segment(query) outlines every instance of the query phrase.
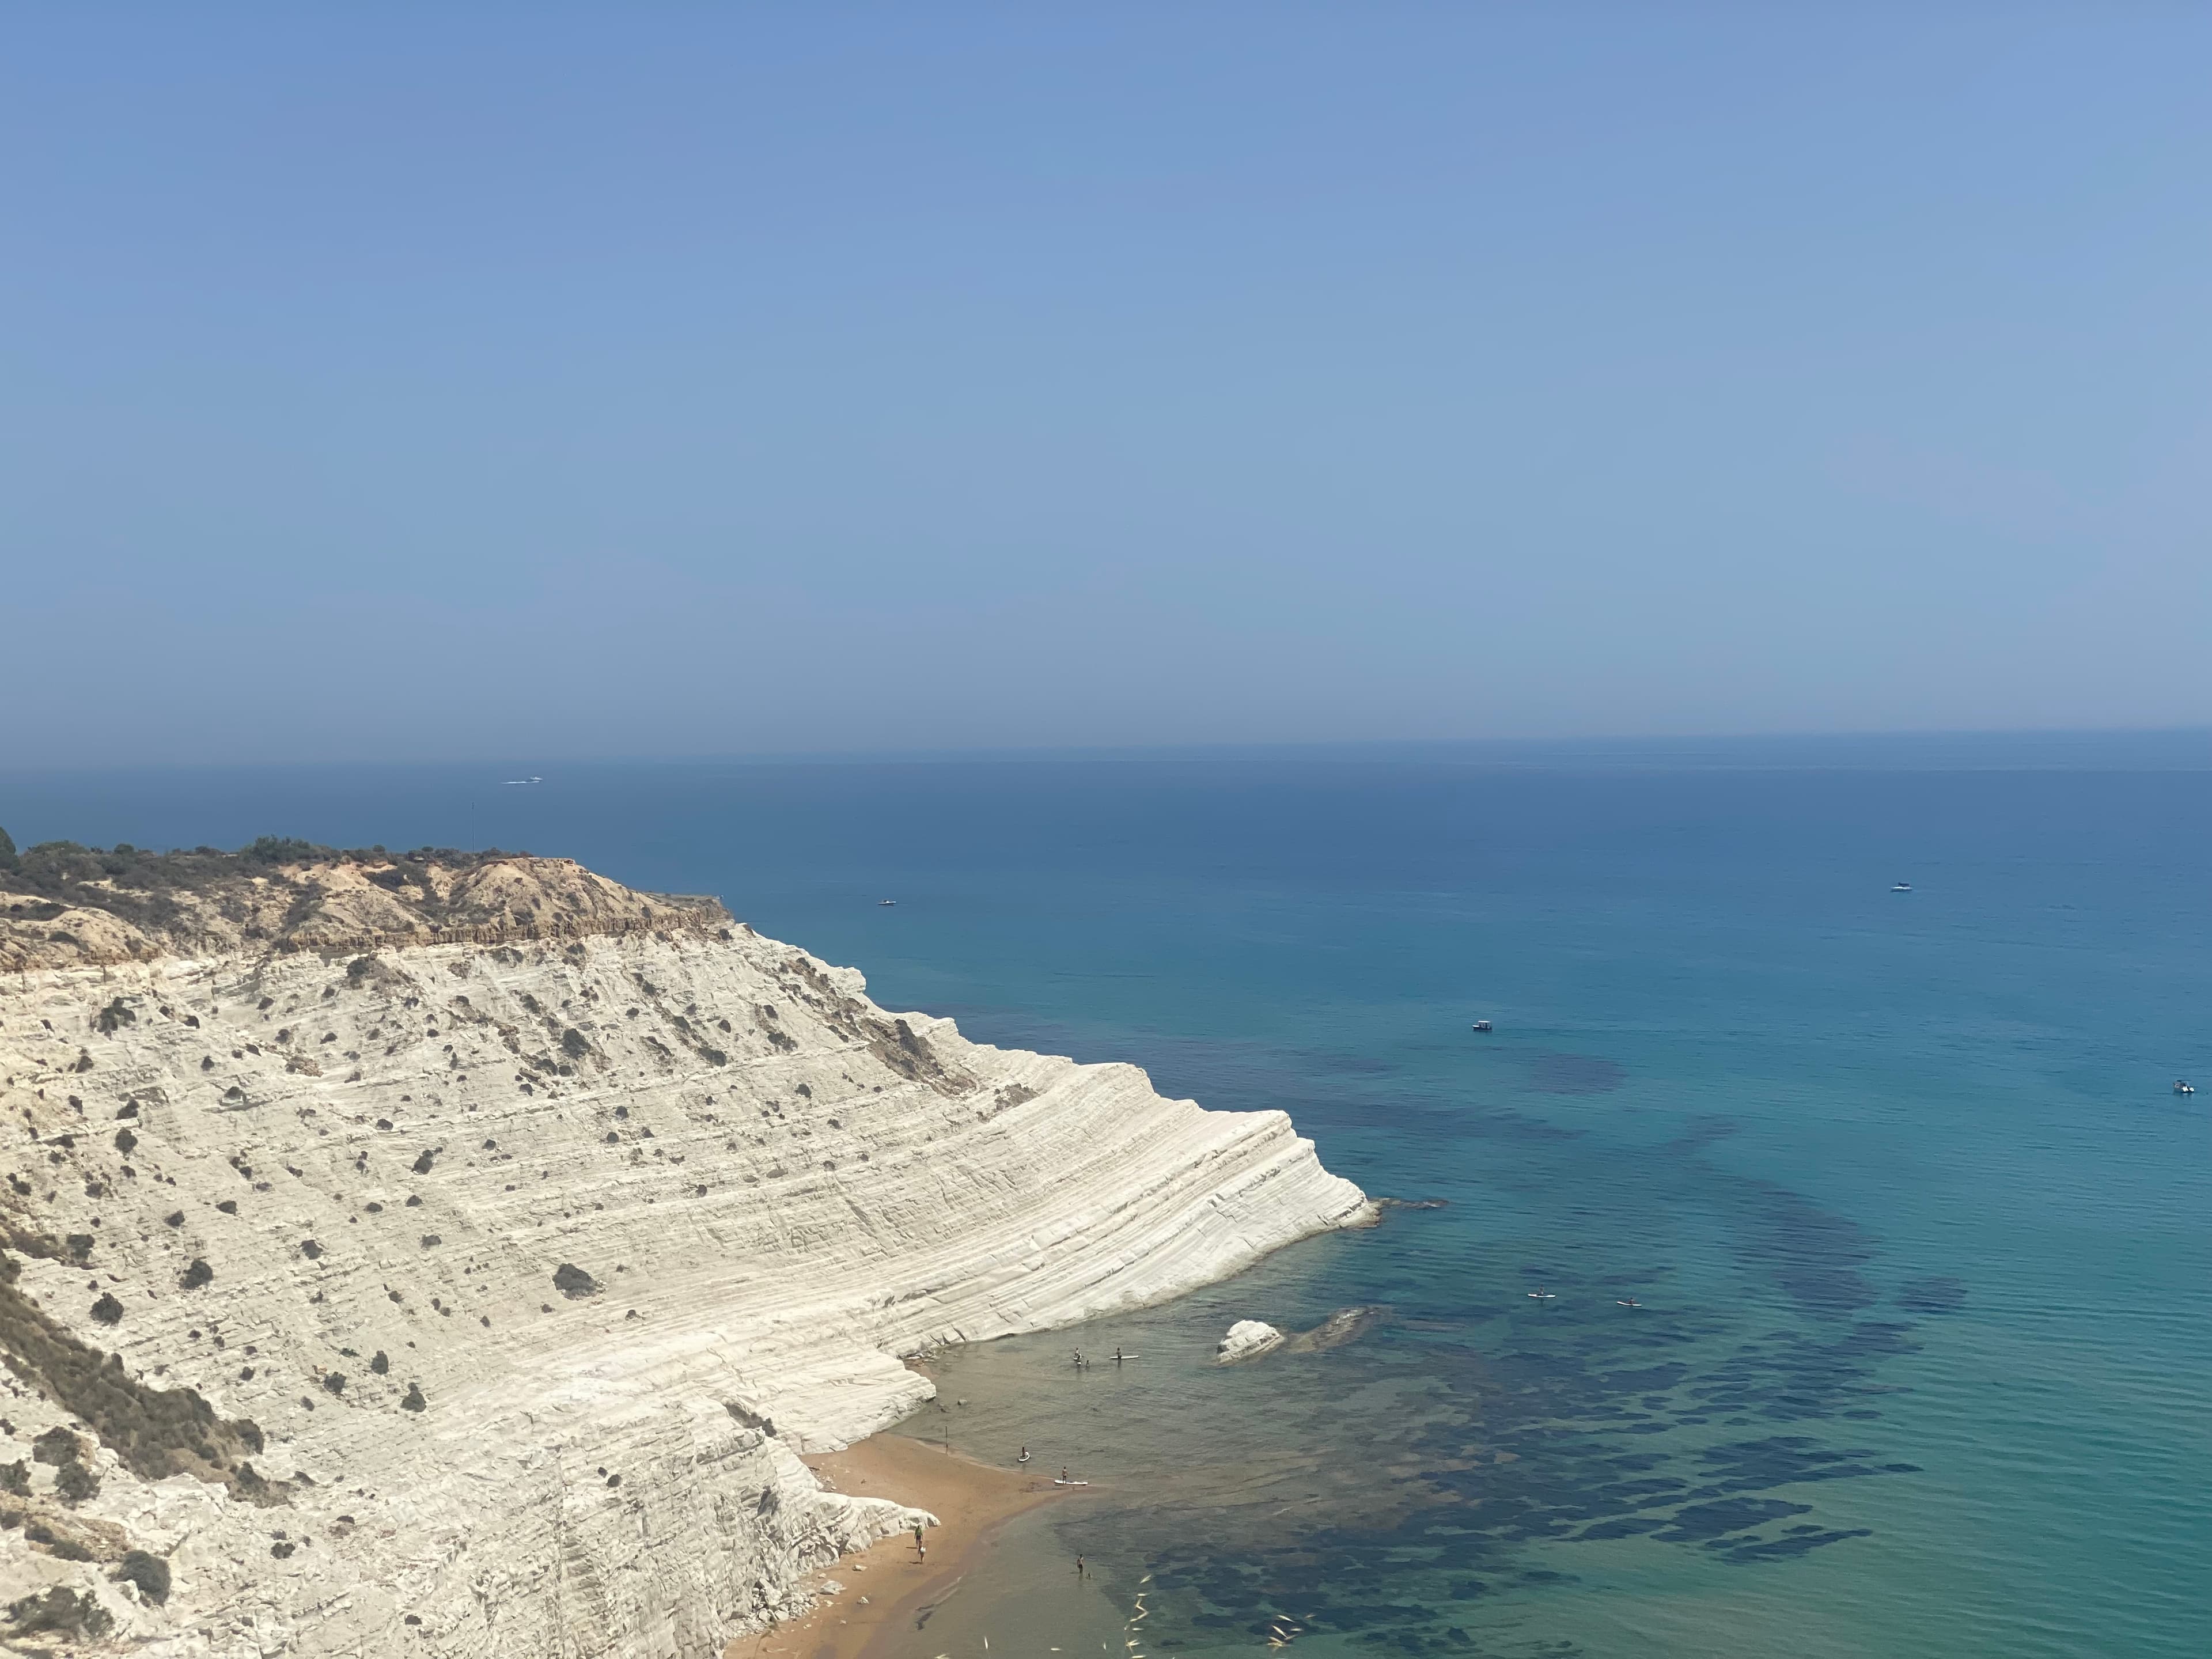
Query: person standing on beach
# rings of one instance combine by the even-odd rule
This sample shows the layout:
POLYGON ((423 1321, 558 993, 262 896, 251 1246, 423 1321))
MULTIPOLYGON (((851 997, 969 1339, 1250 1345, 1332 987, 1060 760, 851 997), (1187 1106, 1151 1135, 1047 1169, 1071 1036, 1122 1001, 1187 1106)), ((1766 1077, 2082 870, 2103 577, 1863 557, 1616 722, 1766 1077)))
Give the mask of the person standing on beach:
POLYGON ((1075 1566, 1079 1577, 1085 1576, 1085 1558, 1079 1554, 1076 1558, 1075 1566))
POLYGON ((926 1547, 923 1542, 923 1528, 921 1523, 917 1522, 913 1525, 914 1539, 919 1559, 926 1561, 926 1547))

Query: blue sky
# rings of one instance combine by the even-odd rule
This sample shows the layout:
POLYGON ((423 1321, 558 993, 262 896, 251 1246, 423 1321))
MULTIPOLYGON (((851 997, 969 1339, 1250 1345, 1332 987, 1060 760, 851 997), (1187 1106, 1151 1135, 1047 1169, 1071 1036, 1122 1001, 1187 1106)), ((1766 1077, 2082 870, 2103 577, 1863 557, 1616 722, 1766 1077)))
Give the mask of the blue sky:
POLYGON ((0 588, 10 704, 0 765, 507 756, 569 757, 1775 731, 2179 726, 2212 723, 2212 12, 2178 6, 944 5, 14 8, 0 33, 0 588))

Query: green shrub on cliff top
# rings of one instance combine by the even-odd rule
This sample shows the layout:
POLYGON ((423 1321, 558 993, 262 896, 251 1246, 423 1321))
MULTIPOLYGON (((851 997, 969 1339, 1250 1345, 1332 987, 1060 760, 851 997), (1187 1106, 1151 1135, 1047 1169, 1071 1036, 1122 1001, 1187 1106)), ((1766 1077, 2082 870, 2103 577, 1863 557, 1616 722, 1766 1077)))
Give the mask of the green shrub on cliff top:
POLYGON ((241 850, 240 857, 246 862, 266 865, 303 863, 327 860, 333 856, 331 850, 300 838, 263 836, 241 850))

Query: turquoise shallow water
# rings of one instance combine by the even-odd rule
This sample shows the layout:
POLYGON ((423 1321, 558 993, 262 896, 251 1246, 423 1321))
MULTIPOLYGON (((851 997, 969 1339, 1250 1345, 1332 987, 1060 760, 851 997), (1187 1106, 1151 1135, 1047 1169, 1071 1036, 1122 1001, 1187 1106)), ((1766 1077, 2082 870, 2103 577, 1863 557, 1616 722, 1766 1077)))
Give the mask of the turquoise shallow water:
POLYGON ((1267 1651, 1272 1632, 1314 1651, 1602 1655, 2181 1655, 2212 1651, 2203 1569, 2212 1556, 2212 1110, 2169 1091, 2192 1068, 2206 1084, 2207 771, 2078 744, 2043 770, 2009 750, 1808 769, 1782 748, 1729 769, 1673 755, 1352 761, 1262 756, 1111 763, 594 769, 512 791, 461 770, 15 779, 0 789, 0 819, 19 839, 231 843, 267 830, 343 842, 495 842, 571 854, 638 884, 717 892, 763 929, 866 969, 879 1000, 956 1015, 976 1037, 1145 1065, 1162 1089, 1220 1107, 1285 1106, 1334 1167, 1378 1194, 1447 1202, 1284 1253, 1234 1283, 1122 1321, 942 1355, 945 1406, 910 1426, 981 1455, 1077 1465, 1097 1486, 1019 1528, 909 1643, 913 1653, 1267 1651), (1351 1304, 1389 1310, 1356 1342, 1222 1371, 1206 1362, 1232 1318, 1305 1328, 1351 1304), (1077 1376, 1066 1352, 1121 1343, 1140 1360, 1077 1376))

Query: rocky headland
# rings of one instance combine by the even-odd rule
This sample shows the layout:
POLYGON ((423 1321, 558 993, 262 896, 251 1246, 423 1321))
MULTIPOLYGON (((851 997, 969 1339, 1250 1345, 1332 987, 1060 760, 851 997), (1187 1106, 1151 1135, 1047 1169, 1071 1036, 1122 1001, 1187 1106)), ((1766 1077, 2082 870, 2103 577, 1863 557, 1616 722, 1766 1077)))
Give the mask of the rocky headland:
POLYGON ((1233 1273, 1282 1244, 1371 1214, 1358 1189, 1327 1172, 1282 1113, 1221 1114, 1157 1096, 1143 1072, 975 1045, 946 1021, 877 1008, 859 974, 757 934, 713 901, 634 892, 566 860, 501 854, 347 853, 266 841, 240 854, 0 848, 0 1635, 9 1642, 181 1655, 702 1656, 808 1605, 808 1573, 921 1517, 894 1499, 825 1491, 798 1455, 845 1445, 896 1419, 931 1391, 902 1357, 1157 1301, 1233 1273))

